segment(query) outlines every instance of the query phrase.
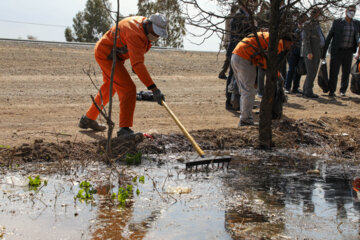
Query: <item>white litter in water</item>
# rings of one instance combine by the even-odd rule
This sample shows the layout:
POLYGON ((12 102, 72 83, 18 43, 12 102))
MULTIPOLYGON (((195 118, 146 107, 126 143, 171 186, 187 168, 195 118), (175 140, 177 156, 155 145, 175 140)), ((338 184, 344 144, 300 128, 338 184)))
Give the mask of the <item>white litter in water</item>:
POLYGON ((190 187, 183 187, 180 186, 176 187, 169 187, 166 192, 166 193, 171 194, 187 194, 191 192, 192 191, 190 187))

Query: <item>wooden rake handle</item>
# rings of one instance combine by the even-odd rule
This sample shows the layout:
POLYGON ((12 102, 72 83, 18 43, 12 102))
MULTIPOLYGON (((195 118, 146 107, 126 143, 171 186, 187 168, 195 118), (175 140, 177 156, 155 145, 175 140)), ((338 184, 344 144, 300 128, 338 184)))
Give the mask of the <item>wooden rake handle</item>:
POLYGON ((185 136, 191 143, 200 156, 200 157, 204 157, 204 153, 203 151, 196 142, 193 138, 181 123, 179 120, 171 110, 165 102, 165 101, 162 100, 162 106, 164 106, 167 111, 170 115, 181 130, 185 136))

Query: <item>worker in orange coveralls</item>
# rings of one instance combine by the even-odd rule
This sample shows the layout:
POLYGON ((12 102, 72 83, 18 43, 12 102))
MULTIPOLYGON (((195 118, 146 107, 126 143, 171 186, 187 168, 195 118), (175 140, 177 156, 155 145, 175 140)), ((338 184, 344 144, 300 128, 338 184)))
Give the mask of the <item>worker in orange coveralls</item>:
MULTIPOLYGON (((261 49, 268 50, 269 40, 269 32, 258 32, 257 35, 261 48, 260 47, 256 38, 255 35, 250 35, 239 42, 233 52, 231 60, 231 65, 234 72, 234 75, 241 93, 240 104, 240 121, 238 126, 254 125, 252 113, 256 91, 255 87, 256 73, 256 67, 259 67, 263 69, 267 69, 267 61, 261 52, 261 49)), ((278 47, 278 53, 279 53, 290 48, 292 44, 292 40, 290 36, 283 36, 279 42, 278 47)))
MULTIPOLYGON (((148 18, 140 16, 129 17, 122 20, 118 23, 118 33, 116 45, 117 59, 114 74, 113 91, 111 95, 118 94, 120 105, 120 119, 119 124, 120 128, 116 135, 121 138, 135 133, 129 128, 133 126, 133 119, 136 101, 136 87, 124 65, 125 60, 130 58, 130 62, 133 70, 148 89, 152 91, 155 100, 162 106, 161 100, 164 100, 164 96, 154 83, 144 64, 144 55, 152 47, 151 42, 156 40, 160 37, 167 38, 167 19, 162 15, 157 13, 148 18)), ((99 92, 95 98, 97 105, 103 107, 108 103, 110 91, 110 78, 113 60, 112 52, 116 28, 115 24, 97 43, 95 47, 95 57, 97 62, 101 68, 103 73, 103 84, 100 89, 101 93, 99 92)), ((98 124, 96 120, 99 114, 98 110, 93 103, 85 115, 82 116, 79 123, 79 127, 85 129, 89 128, 98 131, 103 131, 107 128, 103 125, 98 124)))

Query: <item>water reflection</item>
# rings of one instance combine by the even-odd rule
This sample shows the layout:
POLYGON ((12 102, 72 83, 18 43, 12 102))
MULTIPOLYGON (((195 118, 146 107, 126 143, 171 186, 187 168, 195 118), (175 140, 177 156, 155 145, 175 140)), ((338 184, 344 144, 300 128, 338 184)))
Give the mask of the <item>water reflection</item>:
POLYGON ((224 227, 224 219, 225 221, 223 206, 222 181, 216 175, 217 173, 194 172, 189 174, 181 168, 174 167, 173 163, 168 166, 154 167, 156 165, 147 165, 145 173, 143 166, 133 171, 145 176, 145 183, 139 186, 141 192, 139 196, 134 196, 134 203, 130 208, 120 211, 113 204, 108 194, 110 187, 105 185, 98 187, 98 195, 96 220, 92 223, 89 229, 93 229, 92 239, 200 239, 231 239, 224 227), (181 186, 190 188, 191 192, 187 194, 167 194, 168 189, 181 186))
POLYGON ((110 192, 112 188, 109 183, 106 185, 101 185, 97 187, 97 193, 99 196, 99 203, 97 207, 97 214, 95 224, 89 228, 91 229, 93 228, 97 229, 93 233, 92 239, 96 240, 109 239, 143 239, 147 232, 152 222, 156 220, 157 216, 159 215, 159 211, 154 211, 147 217, 146 217, 141 221, 136 223, 132 222, 133 214, 134 210, 133 206, 126 207, 121 207, 117 206, 116 202, 111 199, 111 194, 110 192))
POLYGON ((338 172, 332 170, 323 162, 275 152, 259 152, 251 150, 245 151, 234 159, 229 170, 208 172, 199 171, 185 173, 183 165, 168 161, 159 167, 156 162, 132 170, 140 175, 152 176, 154 182, 147 178, 144 185, 139 186, 141 193, 139 197, 134 196, 135 202, 130 208, 118 209, 108 193, 112 189, 117 191, 117 180, 108 181, 109 171, 107 166, 91 168, 76 176, 77 182, 91 176, 91 181, 97 188, 95 206, 77 202, 74 206, 74 197, 78 190, 78 184, 74 184, 73 177, 50 177, 48 186, 34 196, 23 189, 11 187, 3 184, 0 194, 0 218, 6 228, 5 235, 7 239, 25 239, 43 236, 48 239, 66 238, 73 239, 228 239, 259 239, 263 238, 282 239, 287 237, 291 239, 359 239, 359 225, 360 205, 353 196, 350 183, 338 172), (170 196, 166 191, 169 187, 188 186, 192 191, 188 194, 170 196), (320 175, 308 175, 306 170, 323 169, 320 175), (43 201, 47 206, 43 213, 39 212, 44 206, 43 201), (29 217, 40 214, 36 219, 29 217), (9 236, 13 232, 18 235, 9 236))
MULTIPOLYGON (((305 160, 281 156, 255 159, 248 157, 241 157, 233 163, 238 170, 239 178, 227 181, 229 189, 229 198, 236 192, 241 192, 246 197, 242 199, 243 203, 230 204, 226 213, 227 229, 233 234, 234 238, 245 237, 272 237, 285 235, 292 238, 329 239, 358 239, 360 235, 359 225, 360 205, 353 195, 350 179, 344 179, 341 174, 334 173, 328 176, 324 175, 308 175, 305 171, 319 167, 319 162, 306 159, 305 160), (250 212, 254 216, 259 213, 265 216, 273 215, 278 217, 261 218, 262 226, 261 234, 256 234, 259 218, 248 218, 250 212), (264 203, 258 206, 259 200, 264 203), (280 217, 282 221, 276 222, 280 217), (233 227, 236 222, 238 227, 233 227), (275 219, 275 223, 271 221, 275 219)), ((325 170, 327 165, 322 166, 325 170)))
POLYGON ((109 193, 111 186, 109 185, 100 185, 96 188, 99 199, 97 207, 97 213, 96 220, 94 226, 90 226, 90 230, 94 228, 97 229, 93 233, 92 239, 123 239, 122 234, 126 225, 126 223, 131 216, 131 208, 122 211, 118 211, 116 205, 113 203, 109 193))

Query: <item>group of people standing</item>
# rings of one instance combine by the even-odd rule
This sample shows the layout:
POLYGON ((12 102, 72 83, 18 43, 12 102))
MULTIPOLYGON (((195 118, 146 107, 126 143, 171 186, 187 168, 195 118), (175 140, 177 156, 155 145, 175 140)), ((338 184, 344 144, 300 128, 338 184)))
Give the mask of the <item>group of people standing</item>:
MULTIPOLYGON (((354 19, 356 8, 355 6, 349 6, 345 11, 345 17, 334 20, 330 30, 326 38, 321 29, 319 18, 323 12, 318 8, 311 10, 309 19, 302 23, 298 23, 297 31, 299 32, 301 37, 299 42, 295 43, 289 55, 288 60, 289 70, 287 73, 285 84, 285 91, 288 93, 300 93, 298 89, 301 76, 297 70, 300 61, 304 61, 306 69, 306 76, 303 87, 303 93, 304 97, 313 98, 318 98, 319 96, 313 93, 314 82, 318 71, 320 60, 326 58, 326 54, 330 45, 330 64, 329 89, 329 97, 335 97, 340 67, 342 68, 341 86, 339 91, 341 96, 345 96, 349 83, 349 78, 353 56, 360 43, 360 22, 354 19)), ((360 49, 354 58, 358 59, 360 54, 360 49)))
MULTIPOLYGON (((226 109, 231 110, 238 110, 234 104, 238 100, 238 105, 241 112, 239 126, 245 126, 254 124, 252 113, 257 87, 259 88, 259 94, 263 95, 265 71, 267 67, 267 62, 265 54, 268 48, 269 42, 269 34, 266 28, 268 28, 266 19, 258 18, 259 21, 253 20, 245 7, 241 6, 231 18, 230 29, 230 39, 226 54, 226 64, 230 59, 230 70, 226 85, 226 109), (234 99, 234 91, 227 91, 234 81, 238 88, 239 99, 234 99)), ((278 46, 278 53, 286 51, 291 47, 292 43, 291 34, 282 34, 278 46)), ((267 18, 269 7, 264 3, 261 7, 260 13, 262 17, 267 18)), ((223 77, 225 63, 219 77, 223 77)))
MULTIPOLYGON (((287 55, 288 71, 286 71, 286 60, 279 70, 279 76, 282 75, 285 80, 284 86, 286 94, 297 93, 302 93, 303 97, 308 98, 318 98, 319 96, 313 92, 314 81, 317 75, 321 58, 325 60, 327 51, 330 45, 330 56, 329 97, 335 97, 335 95, 340 67, 342 68, 340 95, 345 96, 349 83, 349 78, 353 56, 357 49, 356 60, 360 55, 360 22, 354 19, 356 11, 356 5, 346 7, 345 16, 334 20, 327 36, 324 35, 319 22, 323 10, 319 8, 314 8, 309 12, 309 16, 305 14, 293 13, 292 17, 296 18, 295 26, 291 36, 284 34, 279 42, 278 53, 285 51, 289 51, 287 55), (299 90, 301 75, 298 70, 301 62, 305 65, 306 75, 303 87, 303 91, 299 90)), ((231 110, 241 110, 239 125, 253 125, 251 111, 256 93, 254 86, 258 86, 257 92, 259 97, 262 97, 264 90, 264 78, 266 67, 266 60, 259 52, 267 49, 268 45, 268 33, 262 30, 267 27, 265 23, 259 24, 254 20, 250 20, 248 12, 241 6, 235 14, 231 12, 230 23, 230 40, 226 50, 226 59, 223 67, 219 75, 219 79, 224 77, 228 62, 231 62, 230 70, 227 78, 226 89, 226 109, 231 110), (241 109, 235 108, 231 102, 232 94, 228 92, 228 87, 234 79, 236 81, 241 95, 239 105, 241 109), (267 39, 265 42, 258 41, 254 41, 256 35, 251 36, 254 31, 254 27, 258 35, 258 39, 267 39), (246 79, 248 77, 252 80, 246 79)), ((258 11, 262 16, 266 16, 266 6, 258 11)))

